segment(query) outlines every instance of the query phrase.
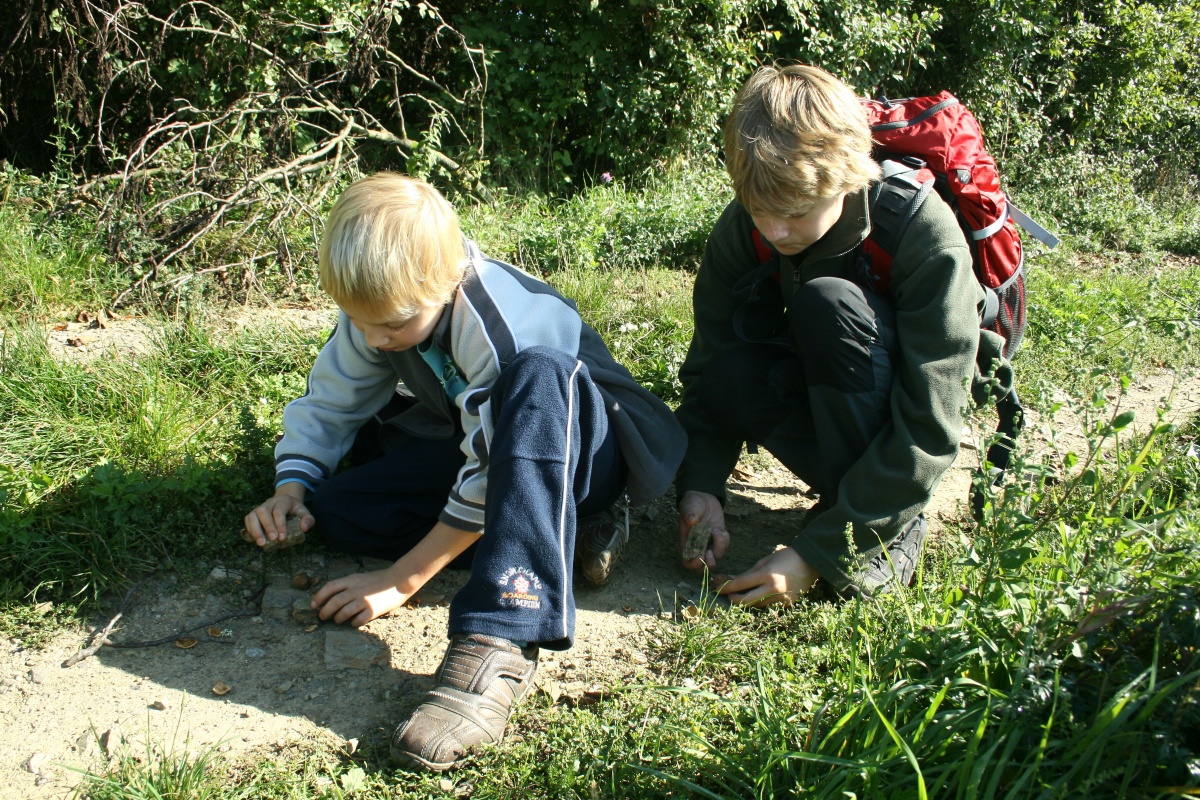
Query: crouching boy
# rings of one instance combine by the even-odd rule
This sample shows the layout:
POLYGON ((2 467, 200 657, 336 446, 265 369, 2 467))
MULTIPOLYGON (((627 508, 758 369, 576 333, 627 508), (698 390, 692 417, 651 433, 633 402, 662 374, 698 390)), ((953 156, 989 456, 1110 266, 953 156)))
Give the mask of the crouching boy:
MULTIPOLYGON (((735 195, 712 230, 694 289, 695 334, 680 375, 685 391, 677 413, 690 439, 677 482, 681 542, 698 523, 711 526, 711 546, 703 556, 685 561, 687 568, 714 567, 731 544, 723 513, 725 486, 744 443, 763 446, 820 495, 796 531, 794 540, 723 585, 722 591, 744 605, 790 602, 822 579, 839 593, 870 592, 912 578, 925 536, 923 509, 957 454, 963 416, 976 366, 1000 364, 1001 337, 979 327, 985 296, 973 273, 971 254, 952 209, 932 191, 915 210, 893 255, 889 287, 875 284, 862 251, 876 215, 891 210, 872 205, 881 179, 865 111, 849 87, 826 72, 806 65, 761 67, 738 93, 725 129, 726 164, 735 195)), ((1012 380, 1006 366, 996 376, 1012 380)))
POLYGON ((473 745, 500 740, 513 707, 531 686, 539 650, 571 647, 575 609, 571 578, 575 561, 593 584, 606 582, 628 532, 609 511, 624 493, 637 505, 667 490, 686 446, 684 434, 668 408, 614 361, 597 333, 582 322, 573 304, 548 286, 509 265, 487 258, 461 234, 454 210, 431 186, 413 179, 385 172, 355 183, 340 196, 329 217, 319 251, 321 281, 341 309, 338 327, 315 361, 304 396, 286 406, 283 437, 276 448, 276 493, 246 517, 245 526, 260 546, 282 537, 289 515, 343 551, 395 560, 392 567, 330 580, 312 598, 321 618, 359 626, 400 606, 441 569, 455 561, 470 566, 469 579, 450 604, 449 645, 431 691, 391 738, 391 756, 413 769, 445 770, 459 762, 473 745), (351 469, 335 475, 334 469, 353 446, 351 469))

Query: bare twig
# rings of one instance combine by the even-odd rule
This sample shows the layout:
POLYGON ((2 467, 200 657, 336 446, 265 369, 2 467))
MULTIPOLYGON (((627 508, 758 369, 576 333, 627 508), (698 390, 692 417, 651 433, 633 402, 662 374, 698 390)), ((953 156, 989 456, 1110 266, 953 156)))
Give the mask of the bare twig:
POLYGON ((80 47, 73 63, 98 65, 99 89, 93 102, 80 87, 79 98, 95 104, 86 121, 99 168, 78 184, 63 210, 85 203, 99 209, 101 225, 114 256, 138 268, 136 277, 112 301, 116 308, 149 291, 173 292, 196 276, 236 268, 248 272, 231 285, 247 287, 260 285, 249 272, 263 268, 267 247, 280 255, 279 268, 290 284, 294 276, 287 231, 299 216, 316 230, 324 201, 350 176, 372 167, 363 157, 385 147, 388 162, 417 163, 448 177, 464 191, 483 194, 473 174, 484 157, 483 99, 488 81, 483 51, 448 24, 434 5, 377 0, 354 14, 326 21, 276 9, 260 14, 252 25, 207 0, 187 0, 161 16, 137 0, 65 0, 68 6, 83 8, 71 17, 80 47), (202 63, 228 58, 230 73, 245 77, 217 92, 200 82, 184 96, 162 95, 178 82, 167 77, 182 62, 179 53, 195 53, 202 63), (138 136, 121 132, 136 104, 136 113, 152 109, 138 136), (327 45, 337 40, 347 44, 341 50, 327 45))
POLYGON ((69 668, 93 655, 101 649, 104 645, 109 644, 107 637, 116 623, 122 617, 122 612, 119 612, 112 617, 104 628, 99 633, 98 638, 95 638, 92 643, 64 661, 62 665, 65 668, 69 668))
POLYGON ((247 616, 254 616, 260 614, 262 598, 266 588, 266 578, 264 574, 262 585, 258 589, 247 601, 243 608, 205 621, 196 625, 169 635, 150 640, 130 642, 107 642, 107 646, 117 649, 130 649, 163 645, 173 642, 195 631, 232 619, 247 616))
POLYGON ((88 645, 62 663, 64 668, 68 668, 82 661, 98 652, 105 644, 109 644, 107 637, 116 623, 122 616, 127 609, 133 594, 149 576, 146 576, 133 584, 126 593, 116 613, 98 633, 94 631, 88 645))

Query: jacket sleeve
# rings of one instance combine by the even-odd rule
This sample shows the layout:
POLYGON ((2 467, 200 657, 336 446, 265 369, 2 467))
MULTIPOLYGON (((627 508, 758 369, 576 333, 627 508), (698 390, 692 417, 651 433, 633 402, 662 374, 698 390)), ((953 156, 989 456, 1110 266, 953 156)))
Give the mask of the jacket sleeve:
POLYGON ((490 447, 494 429, 491 405, 491 389, 501 369, 509 364, 520 351, 535 346, 546 346, 578 357, 582 321, 574 308, 559 295, 531 277, 485 261, 464 279, 456 298, 451 335, 452 356, 469 384, 455 401, 460 409, 464 435, 461 446, 466 459, 439 519, 460 530, 483 531, 490 447))
POLYGON ((359 428, 388 401, 398 382, 398 377, 382 353, 368 346, 363 336, 342 312, 332 335, 318 355, 310 374, 305 394, 285 407, 283 417, 284 435, 275 449, 276 485, 290 481, 299 481, 311 490, 319 483, 330 476, 350 447, 359 428))
POLYGON ((956 457, 979 338, 979 307, 983 294, 973 274, 970 253, 949 207, 932 194, 904 237, 893 261, 892 281, 899 351, 890 402, 891 418, 839 483, 837 502, 809 523, 792 546, 827 580, 841 591, 850 585, 856 572, 855 553, 864 561, 874 556, 920 513, 956 457))
POLYGON ((684 393, 676 414, 688 436, 688 446, 676 480, 678 497, 690 489, 715 495, 724 503, 726 481, 737 462, 742 444, 740 439, 716 426, 707 415, 699 399, 698 384, 700 376, 715 357, 740 344, 733 327, 734 314, 740 302, 733 288, 743 276, 757 267, 759 260, 750 237, 751 225, 749 214, 736 200, 727 206, 710 234, 693 292, 694 331, 687 355, 679 373, 684 393))

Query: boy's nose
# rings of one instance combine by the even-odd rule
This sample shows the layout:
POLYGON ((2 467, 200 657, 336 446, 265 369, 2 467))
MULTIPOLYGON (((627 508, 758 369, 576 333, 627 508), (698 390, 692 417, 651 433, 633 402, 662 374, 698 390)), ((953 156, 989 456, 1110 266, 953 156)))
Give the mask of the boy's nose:
POLYGON ((787 227, 785 221, 776 217, 771 217, 759 220, 760 224, 760 232, 764 237, 773 242, 786 238, 787 232, 787 227))

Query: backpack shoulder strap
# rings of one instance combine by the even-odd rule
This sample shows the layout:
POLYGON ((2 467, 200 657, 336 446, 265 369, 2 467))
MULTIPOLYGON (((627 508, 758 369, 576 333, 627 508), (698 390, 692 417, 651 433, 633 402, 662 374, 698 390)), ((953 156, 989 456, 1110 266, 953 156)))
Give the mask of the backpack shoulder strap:
POLYGON ((919 210, 934 185, 934 177, 919 158, 906 157, 903 161, 881 161, 882 179, 871 187, 868 198, 871 231, 863 243, 856 261, 856 269, 860 279, 881 295, 890 292, 892 258, 896 252, 909 224, 919 210))
POLYGON ((886 160, 881 162, 882 179, 871 188, 869 199, 871 230, 870 237, 890 255, 894 255, 909 224, 921 207, 934 185, 934 176, 920 159, 908 157, 901 161, 886 160))

